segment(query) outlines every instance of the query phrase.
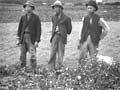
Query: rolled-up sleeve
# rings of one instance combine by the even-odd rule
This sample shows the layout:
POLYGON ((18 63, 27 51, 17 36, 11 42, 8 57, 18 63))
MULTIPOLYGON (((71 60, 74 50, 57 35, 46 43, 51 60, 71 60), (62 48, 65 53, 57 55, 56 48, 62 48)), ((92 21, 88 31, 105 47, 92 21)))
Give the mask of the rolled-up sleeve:
POLYGON ((103 18, 100 18, 99 23, 102 28, 107 31, 111 29, 110 28, 107 23, 103 18))
POLYGON ((99 22, 100 26, 104 29, 103 30, 100 38, 103 39, 104 39, 104 38, 107 34, 110 29, 110 28, 107 23, 103 18, 100 18, 99 22))
POLYGON ((83 16, 80 26, 79 37, 79 41, 81 39, 81 35, 83 26, 84 17, 83 16))

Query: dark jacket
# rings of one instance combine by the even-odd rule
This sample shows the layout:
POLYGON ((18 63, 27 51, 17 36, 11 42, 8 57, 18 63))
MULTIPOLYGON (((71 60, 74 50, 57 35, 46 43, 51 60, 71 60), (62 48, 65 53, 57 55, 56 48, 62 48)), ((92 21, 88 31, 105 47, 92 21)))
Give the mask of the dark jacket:
MULTIPOLYGON (((54 35, 56 28, 57 25, 59 28, 60 33, 62 40, 62 41, 65 45, 67 42, 67 34, 70 34, 72 30, 72 28, 71 19, 67 16, 64 14, 63 13, 60 19, 60 21, 58 18, 55 14, 52 18, 53 27, 52 25, 52 37, 54 35)), ((52 43, 52 40, 51 41, 52 43)))
POLYGON ((18 34, 17 34, 20 40, 20 43, 22 43, 25 29, 26 29, 27 26, 30 31, 31 41, 34 45, 34 42, 39 42, 40 41, 41 31, 41 22, 39 18, 40 17, 35 14, 33 12, 28 22, 27 17, 27 15, 22 16, 20 20, 18 30, 18 34))
POLYGON ((90 16, 87 16, 84 18, 83 25, 82 29, 81 38, 80 42, 83 43, 87 40, 88 35, 90 35, 93 43, 94 45, 98 45, 100 40, 100 37, 102 32, 102 28, 99 23, 100 17, 99 15, 95 14, 94 14, 90 16), (92 24, 90 24, 90 19, 92 19, 92 24))

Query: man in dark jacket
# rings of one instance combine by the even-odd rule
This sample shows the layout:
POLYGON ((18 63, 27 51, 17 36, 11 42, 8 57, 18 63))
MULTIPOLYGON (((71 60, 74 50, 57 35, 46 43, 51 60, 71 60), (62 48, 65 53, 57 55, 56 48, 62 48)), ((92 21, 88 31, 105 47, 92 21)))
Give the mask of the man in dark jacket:
POLYGON ((53 10, 54 8, 55 14, 52 18, 52 25, 53 23, 52 30, 52 36, 50 40, 51 44, 51 52, 50 59, 48 63, 50 65, 51 69, 55 69, 56 63, 56 54, 58 55, 57 66, 57 68, 60 68, 64 65, 62 65, 64 53, 65 47, 66 42, 67 44, 67 34, 70 34, 72 30, 71 19, 63 13, 63 9, 64 9, 62 4, 61 1, 57 0, 52 6, 53 10))
POLYGON ((29 52, 31 56, 30 60, 32 69, 35 69, 36 65, 36 47, 38 47, 38 43, 40 42, 41 30, 41 23, 39 18, 35 13, 34 15, 33 11, 35 8, 33 4, 33 2, 29 1, 27 1, 23 6, 25 9, 26 14, 25 15, 21 17, 19 24, 18 30, 18 34, 17 34, 19 38, 19 44, 21 48, 21 56, 20 54, 21 67, 25 67, 26 65, 26 54, 29 50, 29 52))
POLYGON ((110 29, 109 27, 103 18, 101 18, 98 14, 94 13, 98 10, 98 7, 95 1, 91 1, 91 0, 86 4, 87 11, 87 15, 83 18, 82 23, 81 29, 80 32, 81 30, 81 35, 79 35, 80 38, 79 39, 80 55, 79 60, 79 64, 80 64, 82 59, 86 59, 84 58, 86 57, 88 52, 89 52, 90 58, 96 57, 97 53, 97 49, 100 41, 102 39, 107 35, 107 33, 110 29))

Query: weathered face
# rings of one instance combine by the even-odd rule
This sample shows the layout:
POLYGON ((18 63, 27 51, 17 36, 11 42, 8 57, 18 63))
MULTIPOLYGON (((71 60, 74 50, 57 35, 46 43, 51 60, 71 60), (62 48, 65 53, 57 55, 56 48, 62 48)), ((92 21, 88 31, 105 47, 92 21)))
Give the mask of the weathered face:
POLYGON ((25 9, 26 13, 29 13, 33 11, 33 9, 30 5, 26 5, 25 9))
POLYGON ((88 14, 92 13, 96 10, 94 6, 89 6, 88 4, 87 9, 88 14))
POLYGON ((54 9, 55 13, 58 14, 61 12, 61 8, 59 6, 55 6, 54 9))

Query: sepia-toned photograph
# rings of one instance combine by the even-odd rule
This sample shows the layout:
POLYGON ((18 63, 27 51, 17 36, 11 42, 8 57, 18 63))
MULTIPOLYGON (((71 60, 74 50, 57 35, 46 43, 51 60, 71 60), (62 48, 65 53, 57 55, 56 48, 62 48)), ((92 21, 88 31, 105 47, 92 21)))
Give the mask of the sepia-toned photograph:
POLYGON ((0 0, 0 90, 120 90, 120 0, 0 0))

